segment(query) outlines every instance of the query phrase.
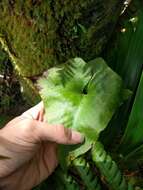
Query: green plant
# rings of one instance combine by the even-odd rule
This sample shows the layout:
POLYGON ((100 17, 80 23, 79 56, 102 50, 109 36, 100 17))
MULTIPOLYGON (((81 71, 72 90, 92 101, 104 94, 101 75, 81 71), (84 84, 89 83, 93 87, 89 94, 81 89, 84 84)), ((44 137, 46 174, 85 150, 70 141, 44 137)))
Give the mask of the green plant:
MULTIPOLYGON (((114 51, 111 49, 110 55, 105 53, 104 56, 112 68, 121 75, 124 81, 124 86, 132 90, 132 94, 125 104, 121 104, 121 99, 116 105, 116 107, 113 113, 117 110, 115 114, 112 114, 105 127, 101 128, 98 132, 93 130, 92 126, 88 125, 88 121, 86 124, 86 116, 88 117, 88 111, 80 112, 78 114, 79 118, 84 121, 85 125, 92 129, 92 135, 89 131, 84 129, 84 125, 79 125, 81 124, 77 118, 76 113, 77 109, 74 110, 74 117, 68 113, 73 110, 65 111, 65 118, 60 116, 61 120, 60 121, 56 115, 49 122, 58 121, 79 131, 85 134, 86 138, 85 144, 75 148, 59 147, 61 153, 65 153, 68 168, 64 171, 73 176, 81 188, 92 189, 92 185, 98 181, 99 186, 98 188, 104 189, 108 188, 117 190, 142 189, 143 185, 140 170, 143 162, 142 129, 142 114, 143 112, 142 107, 143 97, 142 90, 143 83, 142 72, 143 48, 142 44, 143 40, 143 15, 139 8, 134 12, 134 16, 130 13, 122 18, 121 23, 120 32, 117 33, 116 44, 114 51), (72 124, 71 120, 78 121, 77 126, 72 124), (82 115, 79 114, 80 113, 87 113, 82 115), (105 146, 105 150, 102 144, 102 142, 105 146), (77 120, 74 120, 75 115, 77 120), (70 117, 66 116, 69 114, 70 117), (94 170, 96 166, 96 171, 94 170), (93 181, 91 182, 91 177, 93 181), (93 163, 94 160, 95 166, 93 163)), ((88 88, 93 81, 94 77, 88 80, 89 69, 92 64, 96 67, 96 61, 101 63, 102 58, 89 62, 82 73, 83 78, 79 73, 78 64, 73 64, 70 60, 66 66, 60 66, 57 70, 49 71, 49 75, 48 82, 44 81, 43 88, 49 87, 48 94, 46 90, 41 93, 46 107, 50 106, 50 110, 46 112, 49 119, 52 105, 56 102, 56 112, 58 107, 58 101, 66 103, 67 99, 62 97, 67 93, 72 96, 68 100, 72 102, 74 98, 77 100, 76 105, 81 106, 78 103, 78 95, 70 93, 74 91, 82 93, 88 98, 88 88), (62 92, 62 84, 67 91, 60 96, 58 94, 62 92), (82 81, 89 81, 81 84, 86 84, 85 87, 78 85, 82 81), (77 71, 79 79, 73 76, 77 71), (65 67, 66 72, 61 71, 65 67), (77 82, 77 86, 72 84, 77 82), (46 99, 46 94, 50 97, 46 99), (54 84, 52 88, 50 83, 54 84), (72 77, 73 83, 70 81, 72 77), (80 88, 80 92, 76 90, 80 88), (61 87, 58 89, 60 83, 61 87), (61 76, 62 80, 59 80, 61 76)), ((94 105, 94 96, 92 96, 92 102, 88 102, 88 106, 87 111, 88 109, 91 117, 92 113, 89 107, 94 105)), ((65 162, 59 152, 61 163, 61 167, 66 168, 62 166, 65 162)), ((98 128, 97 119, 94 115, 95 121, 93 126, 98 128)), ((133 3, 130 7, 140 7, 133 3)), ((95 105, 96 114, 99 111, 95 105)), ((121 87, 117 94, 119 95, 121 91, 121 87)), ((83 102, 81 96, 79 101, 83 102)), ((103 114, 105 109, 101 108, 103 114)), ((103 101, 108 101, 105 97, 103 101)), ((82 103, 82 109, 84 108, 84 104, 82 103)), ((127 93, 121 93, 125 95, 127 93)))
POLYGON ((87 189, 88 190, 101 190, 100 182, 99 181, 98 176, 96 176, 94 172, 92 172, 90 165, 84 158, 80 157, 79 157, 75 159, 74 158, 73 165, 74 167, 77 171, 81 178, 87 189))
POLYGON ((98 142, 96 142, 92 150, 92 154, 93 160, 94 161, 96 165, 99 169, 103 176, 104 176, 107 183, 110 188, 116 190, 133 190, 134 188, 131 184, 126 181, 124 177, 121 173, 115 161, 113 161, 110 155, 106 153, 102 144, 98 142))
MULTIPOLYGON (((63 123, 66 127, 70 127, 81 132, 85 135, 85 140, 84 144, 76 146, 59 146, 59 152, 60 166, 50 179, 38 186, 37 189, 72 190, 80 189, 89 190, 95 189, 132 190, 143 189, 142 167, 143 163, 143 142, 142 138, 143 132, 143 66, 142 62, 143 58, 143 5, 141 0, 134 0, 128 9, 121 16, 112 37, 107 44, 107 50, 101 51, 111 34, 110 28, 114 25, 120 12, 123 1, 103 1, 92 0, 87 1, 81 0, 77 2, 67 0, 62 2, 53 0, 48 2, 44 1, 13 1, 11 4, 8 0, 0 2, 1 15, 0 32, 2 33, 0 40, 3 47, 7 53, 13 64, 21 76, 26 86, 33 90, 33 86, 32 81, 37 74, 41 74, 45 69, 56 64, 64 61, 71 57, 79 56, 83 58, 86 62, 79 58, 71 59, 65 63, 67 64, 48 70, 48 79, 43 79, 40 83, 43 88, 42 95, 46 109, 46 115, 50 123, 63 123), (129 96, 130 92, 124 88, 130 89, 132 94, 127 101, 123 102, 129 96), (100 58, 89 61, 99 55, 99 52, 104 59, 100 58), (107 66, 104 60, 108 63, 112 70, 107 66), (116 71, 121 77, 121 78, 115 73, 116 71), (25 67, 28 62, 29 66, 25 67), (47 14, 49 19, 48 23, 47 14)), ((4 59, 1 55, 0 59, 4 59)))
MULTIPOLYGON (((75 130, 77 130, 84 134, 85 138, 86 138, 85 143, 75 150, 70 151, 70 147, 66 150, 64 146, 60 147, 62 154, 59 154, 61 162, 67 155, 66 160, 60 163, 63 167, 62 163, 66 163, 66 161, 70 164, 73 159, 73 163, 76 167, 82 180, 84 180, 86 186, 89 189, 93 188, 100 189, 100 186, 97 182, 96 176, 92 181, 91 179, 94 175, 89 170, 85 169, 84 164, 80 170, 78 167, 81 167, 81 163, 77 160, 77 155, 75 152, 78 150, 80 156, 84 154, 89 151, 95 142, 97 142, 100 132, 105 129, 113 114, 117 108, 130 93, 130 91, 124 89, 122 81, 120 77, 107 66, 103 59, 98 58, 87 63, 80 58, 76 58, 68 61, 62 66, 55 68, 50 69, 48 73, 48 77, 39 81, 39 84, 42 89, 41 91, 41 95, 45 105, 45 114, 48 122, 52 124, 60 123, 75 130), (87 144, 87 150, 84 149, 87 144), (88 174, 86 173, 88 170, 88 174)), ((125 184, 121 184, 121 188, 118 189, 128 189, 133 188, 130 184, 128 188, 128 186, 121 174, 116 168, 116 166, 109 156, 110 160, 110 164, 113 165, 113 176, 117 170, 120 175, 117 182, 113 182, 113 188, 118 187, 121 177, 125 184)), ((99 149, 100 151, 95 151, 93 154, 93 159, 98 167, 98 162, 102 153, 102 145, 99 149)), ((100 169, 101 174, 107 177, 110 173, 107 168, 106 172, 100 169)), ((105 160, 99 164, 106 168, 108 163, 104 166, 105 160)), ((109 182, 109 178, 107 178, 107 182, 109 182)))

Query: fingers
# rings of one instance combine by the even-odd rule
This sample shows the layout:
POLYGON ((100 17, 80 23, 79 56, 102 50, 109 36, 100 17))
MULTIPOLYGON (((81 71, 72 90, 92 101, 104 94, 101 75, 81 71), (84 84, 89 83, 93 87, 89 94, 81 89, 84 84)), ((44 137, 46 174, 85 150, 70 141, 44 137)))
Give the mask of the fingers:
POLYGON ((44 105, 42 101, 35 106, 31 108, 22 114, 22 117, 27 117, 25 118, 33 119, 41 121, 43 121, 44 113, 44 105))
POLYGON ((63 125, 50 125, 45 122, 34 120, 20 116, 11 121, 7 126, 3 128, 3 133, 6 133, 6 136, 11 135, 10 139, 11 138, 12 140, 12 136, 15 140, 15 136, 17 136, 27 138, 31 141, 31 137, 35 142, 40 141, 50 141, 55 142, 59 144, 73 144, 82 143, 84 139, 82 135, 79 132, 73 131, 70 129, 66 128, 65 129, 63 125), (9 133, 7 133, 7 132, 7 127, 9 131, 9 133), (11 130, 11 134, 10 132, 11 130), (13 137, 12 135, 13 133, 13 137))
POLYGON ((60 144, 73 144, 82 143, 84 139, 84 137, 78 132, 70 130, 72 129, 65 128, 61 125, 49 125, 45 122, 41 122, 35 121, 36 128, 35 132, 37 133, 36 135, 43 141, 53 141, 60 144))

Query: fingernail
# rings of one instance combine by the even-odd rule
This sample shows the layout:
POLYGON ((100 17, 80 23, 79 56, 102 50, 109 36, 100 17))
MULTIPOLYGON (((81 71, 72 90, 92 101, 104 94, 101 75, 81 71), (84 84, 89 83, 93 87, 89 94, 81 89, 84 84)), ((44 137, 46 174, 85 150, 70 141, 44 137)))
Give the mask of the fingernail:
POLYGON ((77 143, 82 143, 84 141, 84 137, 81 133, 74 131, 72 133, 72 140, 77 143))

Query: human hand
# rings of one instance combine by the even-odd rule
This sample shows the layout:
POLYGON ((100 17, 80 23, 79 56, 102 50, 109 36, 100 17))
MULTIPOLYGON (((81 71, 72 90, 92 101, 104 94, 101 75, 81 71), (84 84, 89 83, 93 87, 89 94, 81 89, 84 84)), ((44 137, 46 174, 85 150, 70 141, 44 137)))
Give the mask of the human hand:
POLYGON ((70 129, 66 129, 61 125, 48 125, 44 119, 44 107, 42 102, 32 108, 22 114, 21 116, 17 117, 8 123, 4 128, 0 129, 0 189, 9 190, 13 190, 17 189, 22 190, 29 190, 33 187, 37 185, 51 174, 54 170, 58 163, 57 156, 57 144, 74 144, 81 143, 83 139, 80 133, 71 131, 70 129))

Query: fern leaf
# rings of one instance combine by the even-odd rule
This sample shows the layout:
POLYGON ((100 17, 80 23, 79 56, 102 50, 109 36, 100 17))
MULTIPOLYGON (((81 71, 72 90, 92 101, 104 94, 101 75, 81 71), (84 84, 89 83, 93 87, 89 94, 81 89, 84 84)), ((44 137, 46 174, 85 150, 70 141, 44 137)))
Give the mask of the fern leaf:
POLYGON ((79 174, 84 184, 86 185, 87 189, 88 190, 101 190, 101 187, 99 183, 98 177, 92 172, 88 162, 84 159, 81 157, 78 158, 73 161, 74 168, 75 167, 79 174))
POLYGON ((92 158, 96 165, 99 169, 101 173, 105 178, 110 188, 114 190, 134 190, 134 188, 131 184, 126 181, 124 177, 121 173, 116 163, 112 159, 110 155, 108 155, 104 149, 103 145, 99 142, 96 142, 92 149, 92 158))

